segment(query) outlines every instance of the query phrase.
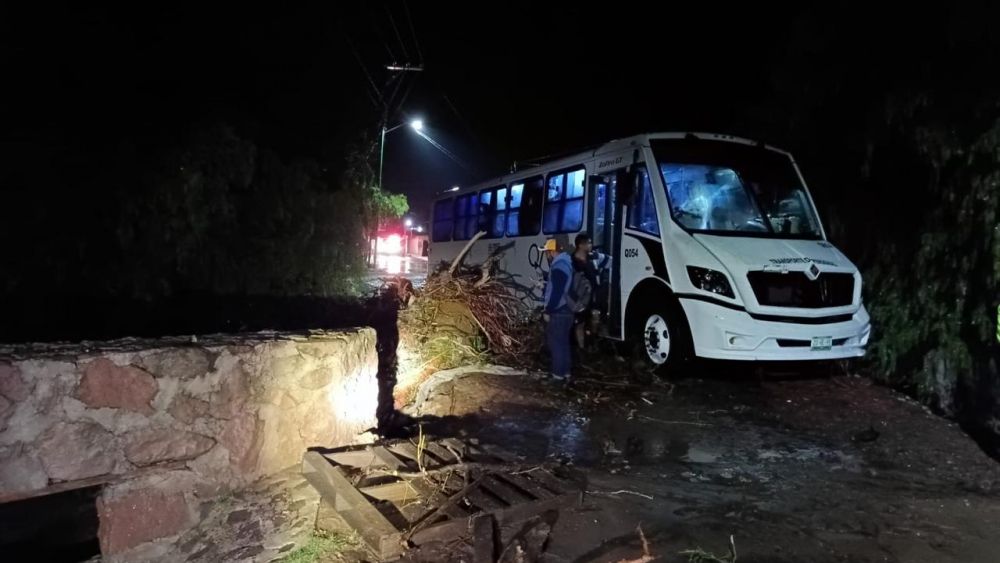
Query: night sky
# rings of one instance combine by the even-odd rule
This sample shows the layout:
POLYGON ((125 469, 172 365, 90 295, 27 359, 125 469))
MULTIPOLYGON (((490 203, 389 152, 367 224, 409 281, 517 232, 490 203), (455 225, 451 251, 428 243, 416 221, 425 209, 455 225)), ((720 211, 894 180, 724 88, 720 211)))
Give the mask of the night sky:
MULTIPOLYGON (((857 62, 881 58, 889 67, 912 69, 937 53, 927 51, 949 18, 940 12, 883 16, 844 9, 791 9, 772 14, 755 7, 680 8, 676 3, 625 4, 474 3, 374 2, 306 7, 208 9, 203 6, 113 10, 88 7, 27 13, 6 6, 1 52, 9 99, 4 105, 5 153, 20 165, 47 167, 53 160, 85 162, 125 138, 142 149, 168 143, 200 123, 225 120, 254 141, 286 157, 315 156, 332 168, 342 164, 343 148, 363 131, 377 131, 380 113, 367 82, 387 84, 386 63, 424 64, 425 72, 406 75, 390 122, 421 116, 430 135, 466 163, 461 167, 405 128, 391 134, 387 142, 385 187, 408 194, 418 211, 424 211, 434 191, 504 173, 513 162, 533 159, 644 131, 694 129, 763 136, 771 143, 782 144, 781 117, 753 112, 772 94, 775 72, 843 73, 857 62), (815 41, 816 52, 801 52, 802 36, 815 41), (800 50, 792 52, 787 47, 795 37, 800 50)), ((818 109, 846 128, 866 117, 835 102, 818 109)), ((24 187, 26 176, 6 171, 5 189, 24 187)))

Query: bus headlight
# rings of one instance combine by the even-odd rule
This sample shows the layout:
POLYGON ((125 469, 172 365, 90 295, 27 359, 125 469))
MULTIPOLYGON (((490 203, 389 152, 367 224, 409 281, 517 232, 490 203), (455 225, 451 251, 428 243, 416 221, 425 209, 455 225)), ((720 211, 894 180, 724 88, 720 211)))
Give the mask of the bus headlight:
POLYGON ((727 278, 723 273, 718 271, 700 267, 688 266, 687 270, 691 283, 696 287, 700 289, 734 299, 734 294, 731 286, 727 278))

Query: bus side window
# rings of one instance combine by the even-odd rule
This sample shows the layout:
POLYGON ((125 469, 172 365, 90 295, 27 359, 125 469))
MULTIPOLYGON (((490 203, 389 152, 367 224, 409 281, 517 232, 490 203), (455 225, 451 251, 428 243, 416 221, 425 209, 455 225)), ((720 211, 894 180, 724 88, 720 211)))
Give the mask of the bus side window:
POLYGON ((660 234, 652 188, 648 172, 644 164, 637 164, 639 177, 638 191, 633 200, 629 205, 628 218, 626 225, 630 228, 658 236, 660 234))
POLYGON ((582 228, 585 190, 584 183, 586 175, 584 168, 579 168, 574 170, 550 174, 548 178, 544 214, 543 229, 546 234, 577 232, 582 228))
POLYGON ((542 176, 538 176, 511 185, 510 192, 510 202, 507 219, 507 236, 528 236, 538 234, 540 228, 541 216, 542 191, 544 183, 542 176))
POLYGON ((448 198, 434 203, 433 215, 432 238, 434 242, 443 242, 451 240, 454 225, 453 216, 453 202, 452 198, 448 198))
POLYGON ((454 230, 453 240, 469 240, 475 235, 478 222, 478 203, 477 205, 478 194, 473 193, 455 197, 454 230))
POLYGON ((500 238, 504 236, 507 217, 507 187, 499 186, 479 192, 479 211, 477 222, 478 230, 487 232, 484 238, 500 238))

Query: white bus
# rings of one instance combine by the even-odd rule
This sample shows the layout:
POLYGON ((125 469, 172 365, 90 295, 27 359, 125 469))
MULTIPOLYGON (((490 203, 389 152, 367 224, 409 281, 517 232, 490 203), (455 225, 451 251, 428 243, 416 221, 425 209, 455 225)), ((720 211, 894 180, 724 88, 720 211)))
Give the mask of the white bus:
POLYGON ((758 142, 725 135, 694 133, 657 133, 611 141, 595 149, 444 194, 432 206, 430 264, 452 260, 478 231, 487 232, 467 255, 466 263, 479 263, 495 252, 504 252, 497 265, 507 285, 522 298, 541 305, 542 279, 547 266, 540 250, 547 238, 555 238, 563 249, 570 250, 576 233, 589 232, 596 247, 612 257, 602 296, 602 337, 633 342, 643 360, 654 366, 668 365, 691 355, 704 358, 739 360, 828 360, 863 356, 870 334, 870 318, 861 300, 861 278, 856 266, 828 241, 805 183, 791 154, 758 142))

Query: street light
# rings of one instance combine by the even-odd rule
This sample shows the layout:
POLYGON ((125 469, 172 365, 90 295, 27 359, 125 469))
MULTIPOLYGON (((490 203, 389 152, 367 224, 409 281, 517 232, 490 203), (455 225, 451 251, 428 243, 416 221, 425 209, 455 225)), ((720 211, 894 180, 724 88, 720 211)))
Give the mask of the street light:
POLYGON ((408 218, 404 221, 405 226, 408 228, 412 226, 412 219, 408 218))
POLYGON ((424 126, 422 119, 414 119, 410 121, 398 124, 392 127, 387 129, 384 124, 381 131, 380 146, 379 169, 379 179, 378 186, 381 191, 382 187, 383 165, 384 155, 385 136, 389 133, 396 130, 405 125, 409 125, 413 130, 418 131, 422 130, 424 126))

